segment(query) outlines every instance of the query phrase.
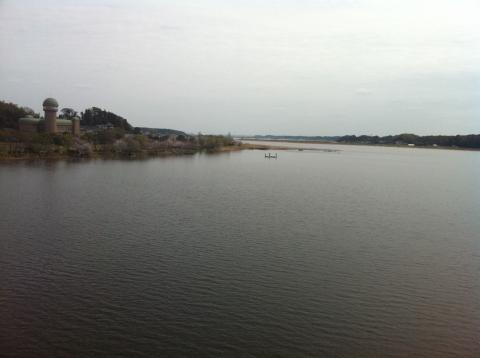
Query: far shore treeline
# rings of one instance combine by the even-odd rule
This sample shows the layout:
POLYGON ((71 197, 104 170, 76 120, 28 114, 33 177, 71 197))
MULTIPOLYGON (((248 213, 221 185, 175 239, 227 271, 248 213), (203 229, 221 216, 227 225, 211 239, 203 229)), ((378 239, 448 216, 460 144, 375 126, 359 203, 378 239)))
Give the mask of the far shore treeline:
POLYGON ((382 136, 374 136, 364 135, 358 136, 354 135, 338 136, 301 136, 279 135, 256 135, 252 137, 242 137, 247 139, 274 141, 310 142, 353 144, 374 145, 391 145, 406 146, 411 145, 415 146, 432 147, 457 148, 474 149, 480 148, 480 134, 458 135, 437 135, 419 136, 414 134, 404 133, 405 134, 382 136))
POLYGON ((303 142, 312 142, 333 143, 352 144, 375 145, 391 145, 406 146, 411 145, 429 147, 441 147, 475 149, 480 148, 480 134, 458 135, 431 135, 423 136, 407 133, 383 136, 376 136, 364 135, 358 136, 354 135, 338 136, 300 136, 278 135, 258 135, 251 137, 244 137, 246 139, 282 141, 303 142))
POLYGON ((345 143, 361 144, 384 145, 402 145, 429 146, 451 147, 466 148, 480 148, 480 135, 457 135, 453 136, 441 135, 436 135, 420 136, 413 134, 401 134, 397 135, 382 136, 384 137, 363 135, 361 136, 349 135, 338 138, 336 142, 345 143))
MULTIPOLYGON (((74 136, 69 133, 60 133, 54 134, 39 132, 23 132, 19 130, 19 119, 27 115, 40 118, 40 114, 36 113, 28 107, 20 107, 15 104, 0 101, 0 158, 33 158, 66 157, 138 157, 173 154, 192 154, 202 150, 212 152, 239 149, 239 144, 229 135, 206 135, 200 134, 190 135, 178 130, 140 127, 134 127, 124 118, 113 113, 97 107, 92 107, 80 113, 82 132, 80 136, 74 136)), ((63 108, 59 113, 59 118, 68 119, 79 114, 71 108, 63 108)))

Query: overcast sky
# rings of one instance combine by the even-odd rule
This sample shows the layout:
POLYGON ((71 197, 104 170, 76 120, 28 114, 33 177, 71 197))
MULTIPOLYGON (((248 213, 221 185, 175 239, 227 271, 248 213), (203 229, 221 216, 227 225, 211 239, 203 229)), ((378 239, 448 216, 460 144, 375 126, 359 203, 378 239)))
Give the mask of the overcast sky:
POLYGON ((0 0, 0 99, 41 110, 41 102, 45 97, 54 96, 62 107, 72 107, 79 111, 92 106, 102 107, 125 117, 135 126, 163 127, 205 133, 321 135, 414 133, 421 134, 451 134, 480 133, 480 0, 239 0, 94 0, 0 0))

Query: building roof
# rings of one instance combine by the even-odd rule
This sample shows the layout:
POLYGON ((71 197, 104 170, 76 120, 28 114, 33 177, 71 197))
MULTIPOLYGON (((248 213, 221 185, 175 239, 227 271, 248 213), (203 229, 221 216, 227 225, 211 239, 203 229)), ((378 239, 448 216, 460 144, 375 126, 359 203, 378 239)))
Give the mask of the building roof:
POLYGON ((28 115, 24 117, 19 119, 19 123, 26 124, 37 124, 41 121, 40 120, 39 118, 35 118, 31 115, 28 115))
POLYGON ((45 107, 57 107, 59 106, 57 100, 53 98, 48 98, 44 100, 43 105, 45 107))
POLYGON ((72 125, 72 121, 67 119, 57 119, 56 122, 57 125, 72 125))

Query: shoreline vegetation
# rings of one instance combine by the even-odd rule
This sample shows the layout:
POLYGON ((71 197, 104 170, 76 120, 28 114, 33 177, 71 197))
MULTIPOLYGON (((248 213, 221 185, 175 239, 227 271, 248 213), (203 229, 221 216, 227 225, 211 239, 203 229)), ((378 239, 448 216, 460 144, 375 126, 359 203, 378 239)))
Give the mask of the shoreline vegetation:
POLYGON ((126 133, 123 129, 103 129, 95 132, 86 133, 79 137, 75 137, 68 133, 58 134, 36 133, 26 133, 10 130, 0 130, 0 159, 12 160, 17 159, 55 159, 78 158, 141 158, 171 155, 189 155, 201 152, 213 153, 245 149, 253 146, 244 146, 230 136, 214 135, 204 135, 200 134, 194 136, 172 135, 156 137, 143 134, 126 133))
POLYGON ((175 155, 192 155, 196 153, 220 153, 247 150, 289 149, 285 147, 259 144, 243 143, 235 140, 229 135, 179 135, 153 136, 142 134, 127 133, 121 129, 107 129, 83 134, 79 137, 75 137, 68 133, 58 134, 36 133, 25 133, 14 130, 0 130, 0 160, 68 159, 73 158, 114 159, 161 157, 175 155))

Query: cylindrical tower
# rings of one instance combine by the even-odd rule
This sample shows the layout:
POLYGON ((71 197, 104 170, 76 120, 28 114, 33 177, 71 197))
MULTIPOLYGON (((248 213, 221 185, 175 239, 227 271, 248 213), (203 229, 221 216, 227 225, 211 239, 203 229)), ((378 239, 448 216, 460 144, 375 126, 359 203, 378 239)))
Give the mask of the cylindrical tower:
POLYGON ((45 132, 50 133, 56 133, 57 131, 57 125, 56 123, 58 107, 58 102, 53 98, 46 98, 43 103, 43 107, 45 114, 45 132))
POLYGON ((72 135, 77 136, 81 135, 80 134, 80 118, 76 116, 72 118, 72 135))

